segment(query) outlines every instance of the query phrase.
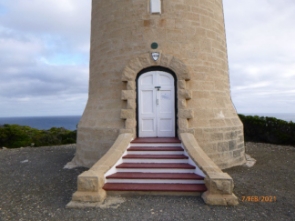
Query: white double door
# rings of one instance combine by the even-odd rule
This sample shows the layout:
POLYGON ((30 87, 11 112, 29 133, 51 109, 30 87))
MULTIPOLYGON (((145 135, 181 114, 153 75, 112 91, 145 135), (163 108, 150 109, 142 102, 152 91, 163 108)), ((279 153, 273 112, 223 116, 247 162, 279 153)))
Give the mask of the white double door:
POLYGON ((175 104, 174 79, 172 75, 168 73, 161 71, 150 71, 152 72, 147 72, 141 75, 138 80, 138 103, 139 137, 175 137, 175 104))

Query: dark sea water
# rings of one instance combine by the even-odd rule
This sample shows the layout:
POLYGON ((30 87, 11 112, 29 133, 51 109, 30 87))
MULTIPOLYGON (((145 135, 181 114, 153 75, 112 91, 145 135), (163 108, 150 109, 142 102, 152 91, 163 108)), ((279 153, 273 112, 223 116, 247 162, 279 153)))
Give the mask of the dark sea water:
POLYGON ((18 117, 0 118, 0 125, 7 124, 16 124, 25 126, 29 126, 33 128, 45 130, 47 130, 53 127, 64 127, 65 129, 72 130, 76 130, 76 127, 80 120, 81 116, 48 116, 46 117, 18 117))

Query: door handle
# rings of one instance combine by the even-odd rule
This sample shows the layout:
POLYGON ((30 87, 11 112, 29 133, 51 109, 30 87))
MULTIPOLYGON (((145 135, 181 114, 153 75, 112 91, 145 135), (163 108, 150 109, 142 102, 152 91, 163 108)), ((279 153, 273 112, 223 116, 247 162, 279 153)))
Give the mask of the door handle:
POLYGON ((162 86, 155 86, 155 88, 159 91, 161 87, 162 86))

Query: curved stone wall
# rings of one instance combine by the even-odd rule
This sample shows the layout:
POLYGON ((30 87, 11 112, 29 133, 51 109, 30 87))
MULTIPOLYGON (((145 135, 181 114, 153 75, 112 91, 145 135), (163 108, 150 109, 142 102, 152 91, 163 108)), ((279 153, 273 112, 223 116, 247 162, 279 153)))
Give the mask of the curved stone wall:
POLYGON ((107 151, 120 133, 133 133, 136 137, 136 120, 135 116, 136 106, 136 76, 142 69, 153 66, 160 66, 170 69, 175 72, 177 79, 178 134, 182 132, 192 133, 208 156, 221 168, 225 168, 244 163, 243 127, 231 102, 226 44, 222 4, 222 0, 162 0, 162 14, 150 14, 149 9, 149 0, 120 0, 93 0, 92 7, 91 43, 89 97, 85 111, 78 127, 77 153, 74 160, 77 165, 91 166, 107 151), (155 61, 151 58, 151 52, 160 52, 160 59, 155 61), (156 49, 150 48, 154 41, 160 46, 156 49))

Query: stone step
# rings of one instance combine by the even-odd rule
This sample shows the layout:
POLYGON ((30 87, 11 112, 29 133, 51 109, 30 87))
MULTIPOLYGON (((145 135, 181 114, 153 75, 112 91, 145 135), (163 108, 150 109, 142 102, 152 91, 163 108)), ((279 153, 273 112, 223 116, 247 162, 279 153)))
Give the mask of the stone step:
POLYGON ((162 138, 148 137, 145 138, 143 137, 139 138, 137 138, 132 141, 131 140, 131 144, 140 143, 162 143, 166 144, 169 143, 176 143, 180 144, 181 142, 178 138, 174 137, 160 137, 162 138))
POLYGON ((133 183, 106 183, 103 188, 107 191, 149 191, 170 192, 203 192, 207 190, 206 186, 203 184, 159 184, 139 183, 141 184, 133 183))
POLYGON ((190 157, 184 155, 184 151, 181 145, 181 141, 177 138, 137 138, 131 142, 130 146, 127 150, 127 154, 122 157, 121 164, 117 165, 112 175, 107 175, 104 189, 109 192, 116 191, 124 193, 139 192, 162 194, 162 193, 177 194, 181 193, 192 194, 190 193, 197 194, 206 190, 204 183, 204 177, 195 174, 196 167, 188 163, 190 157))
POLYGON ((117 172, 144 173, 194 173, 195 167, 186 163, 122 163, 116 167, 117 172))
POLYGON ((189 165, 191 164, 179 163, 123 163, 115 167, 118 168, 135 168, 152 169, 195 169, 195 166, 189 165))
POLYGON ((196 174, 190 173, 181 173, 183 174, 175 173, 116 173, 106 177, 108 180, 109 178, 116 179, 177 179, 196 180, 201 180, 205 179, 203 177, 196 174))
MULTIPOLYGON (((188 163, 188 157, 182 154, 128 154, 122 157, 124 163, 188 163)), ((151 152, 146 152, 149 153, 151 152)))
POLYGON ((182 147, 178 146, 173 147, 169 146, 165 147, 161 146, 160 147, 154 146, 142 147, 144 146, 139 147, 141 146, 132 146, 128 148, 127 151, 166 151, 164 152, 169 151, 183 152, 183 151, 182 147))
POLYGON ((127 149, 127 153, 130 154, 146 154, 163 155, 167 154, 172 155, 180 155, 184 153, 184 150, 180 147, 140 147, 136 146, 138 147, 131 147, 127 149))
POLYGON ((157 155, 149 154, 141 155, 143 154, 128 154, 124 156, 123 155, 123 159, 188 159, 188 157, 184 155, 177 155, 161 154, 157 155))

